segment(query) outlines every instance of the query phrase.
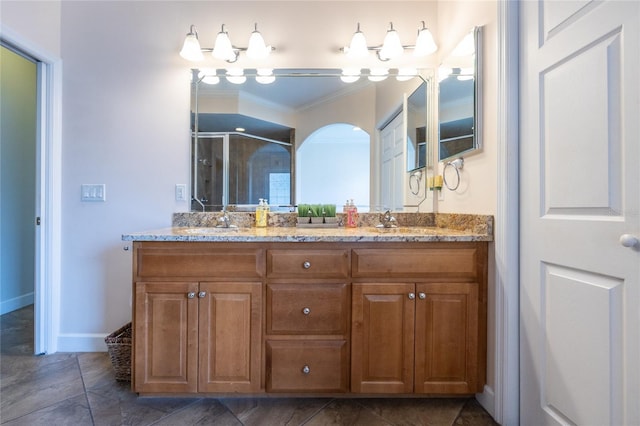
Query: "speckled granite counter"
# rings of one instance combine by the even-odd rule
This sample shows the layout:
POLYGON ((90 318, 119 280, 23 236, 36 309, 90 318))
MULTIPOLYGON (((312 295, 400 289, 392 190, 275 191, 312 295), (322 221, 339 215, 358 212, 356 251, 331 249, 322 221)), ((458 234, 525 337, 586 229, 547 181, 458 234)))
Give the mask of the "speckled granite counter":
POLYGON ((305 228, 288 225, 274 225, 274 223, 290 223, 288 216, 280 214, 270 214, 270 226, 266 228, 258 228, 247 226, 251 218, 245 219, 232 216, 232 223, 238 223, 238 228, 218 228, 214 226, 220 213, 180 213, 178 218, 174 215, 174 227, 170 228, 125 234, 121 238, 126 241, 200 241, 223 242, 410 242, 453 241, 493 241, 493 216, 438 214, 412 214, 417 216, 412 216, 408 213, 398 214, 398 228, 377 228, 370 222, 377 221, 379 214, 370 214, 371 218, 361 215, 361 226, 354 228, 305 228))

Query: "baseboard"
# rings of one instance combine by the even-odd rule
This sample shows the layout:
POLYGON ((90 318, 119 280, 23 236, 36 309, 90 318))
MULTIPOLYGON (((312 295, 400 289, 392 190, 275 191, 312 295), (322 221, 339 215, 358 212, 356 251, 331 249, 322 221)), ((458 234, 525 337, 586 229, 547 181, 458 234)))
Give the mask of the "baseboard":
POLYGON ((107 352, 107 347, 104 339, 109 334, 99 334, 87 333, 85 334, 77 333, 71 334, 59 334, 57 341, 57 352, 107 352))
POLYGON ((476 399, 494 419, 497 419, 496 414, 496 400, 495 393, 493 388, 487 385, 485 385, 483 389, 483 393, 479 394, 476 394, 476 399))
POLYGON ((0 315, 2 315, 30 305, 34 303, 34 293, 32 292, 8 300, 0 302, 0 315))

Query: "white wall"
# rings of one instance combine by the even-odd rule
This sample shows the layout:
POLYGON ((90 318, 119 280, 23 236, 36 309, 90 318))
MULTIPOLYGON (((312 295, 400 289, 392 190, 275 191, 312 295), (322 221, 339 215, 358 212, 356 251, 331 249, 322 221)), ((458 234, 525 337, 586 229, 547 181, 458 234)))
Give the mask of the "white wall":
POLYGON ((35 234, 36 195, 36 122, 37 118, 36 87, 36 64, 4 47, 0 47, 0 84, 1 102, 0 115, 2 119, 0 144, 0 315, 33 304, 34 296, 35 234))
MULTIPOLYGON (((438 32, 434 37, 440 42, 439 57, 443 59, 474 26, 483 26, 482 79, 482 122, 483 128, 482 137, 483 147, 480 152, 464 156, 465 161, 461 176, 460 187, 454 192, 444 189, 444 201, 437 201, 436 211, 443 212, 481 214, 495 214, 496 209, 497 167, 497 113, 498 107, 496 102, 497 84, 497 43, 497 2, 489 1, 441 1, 438 5, 438 32)), ((442 174, 443 164, 439 163, 438 173, 442 174)), ((437 148, 433 154, 437 157, 437 148)))

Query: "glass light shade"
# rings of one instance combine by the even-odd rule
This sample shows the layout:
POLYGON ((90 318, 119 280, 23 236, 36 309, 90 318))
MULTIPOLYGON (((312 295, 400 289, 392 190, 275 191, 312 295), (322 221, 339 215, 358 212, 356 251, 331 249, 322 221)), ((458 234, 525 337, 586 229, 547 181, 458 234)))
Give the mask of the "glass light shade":
POLYGON ((386 68, 374 68, 370 69, 370 74, 368 77, 369 81, 377 82, 385 80, 388 76, 389 70, 386 68))
POLYGON ((437 51, 437 46, 431 33, 427 28, 422 28, 424 29, 419 30, 414 51, 414 56, 424 56, 429 55, 437 51))
POLYGON ((407 81, 413 78, 418 75, 418 70, 415 68, 400 68, 396 77, 397 81, 407 81))
POLYGON ((226 74, 227 74, 226 78, 230 83, 237 84, 242 84, 247 81, 246 80, 246 76, 244 74, 244 70, 241 68, 232 68, 228 69, 226 74))
POLYGON ((397 31, 393 29, 393 27, 391 24, 391 28, 388 30, 383 42, 383 45, 380 51, 380 57, 384 59, 392 59, 401 56, 404 50, 399 36, 397 31))
POLYGON ((256 29, 252 32, 250 37, 248 47, 246 53, 249 58, 256 59, 262 59, 268 56, 270 48, 268 49, 262 36, 258 30, 256 24, 256 29))
POLYGON ((266 69, 262 68, 257 70, 257 74, 256 79, 257 82, 263 84, 270 84, 274 82, 276 78, 273 74, 273 70, 271 69, 266 69))
POLYGON ((364 34, 360 30, 358 23, 358 27, 351 40, 347 54, 349 57, 358 58, 367 57, 369 52, 364 34))
POLYGON ((204 59, 198 38, 196 34, 191 31, 186 37, 182 48, 180 52, 180 56, 187 60, 192 61, 201 61, 204 59))
POLYGON ((352 83, 357 81, 360 77, 361 70, 358 68, 346 68, 344 69, 343 69, 341 77, 340 77, 343 82, 348 83, 352 83))
POLYGON ((214 58, 223 60, 228 61, 235 61, 236 55, 234 51, 231 43, 227 33, 222 30, 217 35, 214 47, 212 54, 214 58))

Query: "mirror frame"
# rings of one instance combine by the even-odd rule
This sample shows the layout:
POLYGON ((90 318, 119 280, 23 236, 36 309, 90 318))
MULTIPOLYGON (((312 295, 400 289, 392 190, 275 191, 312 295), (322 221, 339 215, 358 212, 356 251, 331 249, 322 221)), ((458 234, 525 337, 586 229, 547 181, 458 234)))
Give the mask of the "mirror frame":
POLYGON ((473 138, 472 147, 444 157, 441 156, 441 145, 442 141, 440 135, 441 127, 443 123, 440 118, 440 97, 441 93, 439 81, 438 86, 438 105, 437 136, 437 162, 446 162, 454 158, 458 158, 463 156, 481 152, 483 147, 482 138, 482 48, 482 27, 476 25, 471 32, 474 37, 474 68, 473 109, 473 138))

